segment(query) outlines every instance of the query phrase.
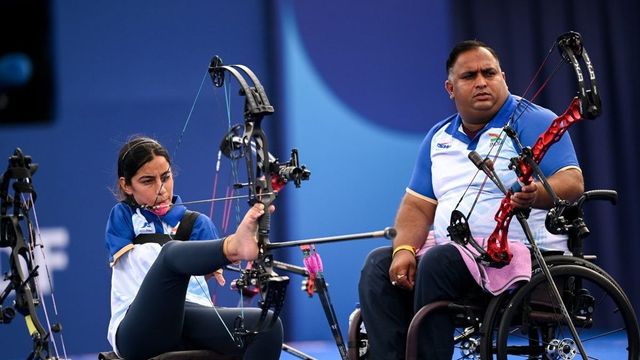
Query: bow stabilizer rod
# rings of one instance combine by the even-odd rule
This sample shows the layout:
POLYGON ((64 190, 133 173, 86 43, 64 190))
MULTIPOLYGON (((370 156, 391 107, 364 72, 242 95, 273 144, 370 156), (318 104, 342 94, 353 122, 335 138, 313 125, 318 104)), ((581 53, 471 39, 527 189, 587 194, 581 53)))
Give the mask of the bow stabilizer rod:
POLYGON ((319 244, 326 243, 346 241, 365 239, 378 238, 385 237, 383 238, 392 239, 396 237, 396 229, 392 227, 388 227, 382 230, 363 233, 359 233, 326 237, 308 239, 289 241, 285 242, 271 243, 267 245, 267 249, 275 249, 291 247, 303 245, 319 244))

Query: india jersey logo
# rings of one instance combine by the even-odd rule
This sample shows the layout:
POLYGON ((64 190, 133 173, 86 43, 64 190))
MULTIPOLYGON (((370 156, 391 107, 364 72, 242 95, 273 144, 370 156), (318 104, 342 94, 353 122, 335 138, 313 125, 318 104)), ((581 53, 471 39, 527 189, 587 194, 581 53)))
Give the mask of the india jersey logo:
POLYGON ((501 133, 493 133, 489 132, 488 135, 490 139, 490 143, 492 147, 496 142, 497 142, 501 140, 501 133))

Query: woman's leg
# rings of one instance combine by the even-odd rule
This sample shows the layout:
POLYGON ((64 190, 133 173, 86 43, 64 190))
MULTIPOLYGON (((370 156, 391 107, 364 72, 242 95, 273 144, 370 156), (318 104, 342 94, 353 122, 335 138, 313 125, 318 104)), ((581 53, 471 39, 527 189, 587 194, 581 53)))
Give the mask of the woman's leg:
POLYGON ((208 274, 230 262, 223 255, 223 240, 208 240, 206 241, 171 241, 164 245, 157 258, 146 275, 137 294, 119 328, 116 337, 118 349, 123 356, 128 359, 145 359, 162 353, 179 349, 181 344, 186 290, 191 275, 201 275, 208 274))
MULTIPOLYGON (((244 353, 244 359, 270 359, 277 360, 280 356, 283 340, 283 334, 282 325, 279 319, 269 328, 247 338, 244 349, 238 348, 230 335, 234 333, 235 320, 241 313, 244 318, 245 326, 248 330, 254 329, 260 316, 261 310, 256 308, 213 308, 187 303, 185 310, 185 318, 183 328, 184 341, 191 348, 212 350, 218 353, 228 355, 239 355, 244 353)), ((270 321, 273 313, 269 312, 265 321, 270 321)))

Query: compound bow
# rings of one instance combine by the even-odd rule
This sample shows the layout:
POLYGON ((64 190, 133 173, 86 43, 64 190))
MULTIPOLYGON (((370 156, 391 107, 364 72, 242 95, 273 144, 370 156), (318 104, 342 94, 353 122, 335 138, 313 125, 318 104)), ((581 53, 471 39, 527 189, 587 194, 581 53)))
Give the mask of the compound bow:
MULTIPOLYGON (((515 132, 511 126, 514 115, 517 111, 517 106, 503 130, 520 149, 519 156, 511 159, 510 168, 515 171, 519 183, 526 185, 532 183, 534 175, 539 179, 553 200, 554 208, 559 209, 565 208, 567 203, 556 195, 538 166, 551 146, 558 141, 571 125, 583 119, 593 119, 601 113, 601 103, 597 89, 594 69, 583 44, 581 35, 576 32, 570 32, 560 36, 553 45, 560 51, 563 60, 571 63, 577 77, 578 93, 564 113, 552 121, 551 125, 538 138, 531 148, 522 146, 515 132), (580 57, 587 68, 591 87, 586 87, 579 59, 580 57)), ((556 301, 561 313, 570 329, 574 340, 583 359, 588 357, 581 340, 545 261, 526 220, 530 209, 516 209, 511 204, 511 197, 521 186, 517 183, 509 189, 500 181, 493 168, 493 162, 488 156, 483 160, 479 154, 472 152, 469 157, 473 163, 490 178, 505 195, 494 217, 497 223, 495 229, 487 240, 487 247, 486 251, 476 242, 471 234, 466 217, 457 210, 453 211, 450 225, 448 229, 452 240, 464 245, 471 244, 479 253, 476 260, 488 266, 502 267, 510 263, 512 255, 509 249, 508 230, 511 220, 514 214, 523 229, 537 261, 547 280, 552 294, 556 301)), ((558 233, 554 225, 558 225, 561 221, 559 212, 549 211, 545 224, 551 233, 558 233)))
MULTIPOLYGON (((4 276, 9 283, 0 295, 0 323, 7 324, 11 322, 17 312, 24 317, 28 331, 33 343, 33 349, 27 358, 31 360, 50 360, 59 359, 58 349, 52 333, 61 333, 61 324, 50 324, 46 306, 37 282, 40 270, 40 266, 36 264, 35 248, 44 246, 42 242, 38 245, 36 232, 37 224, 32 223, 29 213, 34 208, 37 195, 33 186, 32 177, 38 167, 32 160, 30 156, 25 156, 18 147, 10 158, 8 168, 2 175, 0 186, 0 247, 9 247, 11 252, 9 256, 10 272, 4 276), (11 307, 3 307, 4 302, 13 291, 16 299, 11 307), (40 320, 37 309, 41 304, 46 318, 46 328, 40 320), (55 356, 52 356, 50 348, 53 343, 55 356), (11 196, 10 184, 13 191, 11 196)), ((61 341, 64 357, 67 358, 64 343, 61 336, 61 341)))
MULTIPOLYGON (((209 73, 216 87, 223 87, 225 80, 225 73, 231 74, 240 85, 240 95, 245 97, 244 114, 244 124, 232 127, 221 144, 221 153, 232 159, 245 158, 248 181, 243 184, 235 184, 235 188, 247 188, 249 192, 248 201, 250 205, 260 201, 267 208, 273 203, 282 187, 290 181, 300 188, 302 181, 310 179, 310 172, 304 165, 300 166, 297 149, 291 150, 291 159, 287 162, 281 163, 269 152, 267 137, 261 126, 264 116, 271 115, 274 111, 259 80, 249 68, 243 65, 223 65, 221 57, 215 56, 210 64, 209 73), (243 75, 249 76, 251 87, 243 75)), ((253 329, 247 329, 241 317, 237 319, 234 331, 234 339, 238 345, 242 345, 247 337, 269 328, 276 320, 284 304, 286 289, 290 278, 276 274, 273 267, 294 272, 319 279, 315 291, 319 292, 324 309, 337 345, 343 359, 347 359, 347 353, 322 274, 322 269, 315 269, 311 271, 301 271, 293 266, 275 261, 271 249, 330 242, 381 237, 391 238, 396 235, 393 229, 357 234, 294 241, 283 243, 271 243, 269 239, 270 227, 270 213, 266 212, 259 220, 258 233, 259 256, 250 268, 241 272, 240 278, 234 282, 236 288, 242 293, 247 293, 247 287, 258 287, 261 297, 260 306, 262 311, 259 321, 253 329), (267 320, 269 309, 273 312, 270 320, 267 320)))

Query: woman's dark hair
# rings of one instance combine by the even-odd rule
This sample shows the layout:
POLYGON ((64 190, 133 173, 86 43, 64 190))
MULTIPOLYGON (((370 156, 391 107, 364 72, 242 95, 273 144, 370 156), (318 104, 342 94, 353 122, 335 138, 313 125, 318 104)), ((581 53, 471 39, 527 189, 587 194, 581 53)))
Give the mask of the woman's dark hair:
POLYGON ((474 49, 481 48, 485 48, 493 55, 495 59, 499 62, 499 58, 495 50, 486 44, 480 41, 476 40, 466 40, 461 42, 460 42, 453 47, 446 62, 446 68, 447 76, 449 76, 451 70, 460 55, 461 54, 474 49))
POLYGON ((126 184, 131 184, 131 179, 144 164, 150 161, 156 156, 161 156, 165 158, 170 165, 171 163, 170 158, 167 150, 160 143, 153 139, 148 137, 139 136, 133 138, 124 145, 119 152, 117 163, 117 171, 118 179, 116 183, 116 195, 119 200, 127 200, 130 196, 126 194, 119 184, 119 178, 123 177, 126 184))

